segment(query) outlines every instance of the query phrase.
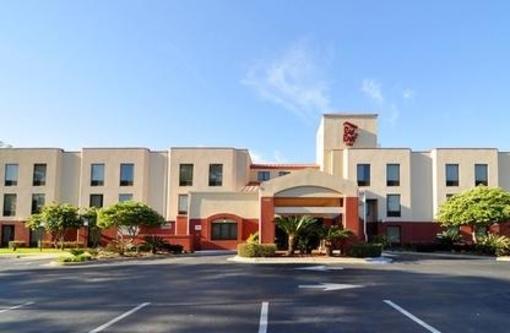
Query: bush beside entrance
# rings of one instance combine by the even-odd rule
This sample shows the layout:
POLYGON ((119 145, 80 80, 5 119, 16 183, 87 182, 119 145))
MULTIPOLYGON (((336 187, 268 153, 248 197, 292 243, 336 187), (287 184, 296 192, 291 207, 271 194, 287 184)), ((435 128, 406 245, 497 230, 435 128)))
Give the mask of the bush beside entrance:
POLYGON ((380 257, 383 249, 383 245, 382 244, 374 243, 357 243, 359 244, 354 244, 349 248, 348 253, 349 256, 358 258, 373 257, 380 257))
POLYGON ((275 256, 276 250, 277 249, 275 244, 261 244, 249 242, 249 243, 238 244, 238 255, 241 257, 270 257, 275 256))

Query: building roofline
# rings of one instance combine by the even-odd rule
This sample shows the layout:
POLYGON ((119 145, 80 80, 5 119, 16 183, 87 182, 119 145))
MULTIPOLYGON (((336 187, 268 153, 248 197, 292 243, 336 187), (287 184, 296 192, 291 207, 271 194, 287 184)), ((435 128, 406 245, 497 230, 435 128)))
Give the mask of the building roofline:
POLYGON ((250 165, 250 169, 259 169, 257 170, 264 169, 297 169, 316 168, 320 168, 320 166, 316 164, 276 164, 268 163, 270 164, 260 163, 253 163, 250 165))
POLYGON ((170 150, 198 150, 202 149, 207 150, 232 150, 243 151, 247 151, 249 150, 245 148, 225 147, 211 147, 203 146, 205 147, 200 147, 194 146, 196 147, 187 146, 183 146, 181 147, 170 147, 170 150))
POLYGON ((81 150, 141 150, 152 151, 148 148, 144 147, 82 147, 81 150))
POLYGON ((323 114, 323 117, 350 117, 367 118, 371 118, 378 117, 378 114, 374 113, 347 113, 339 112, 337 113, 327 113, 323 114))
POLYGON ((58 150, 63 151, 65 150, 61 148, 51 147, 6 147, 4 148, 0 148, 0 151, 5 150, 58 150))

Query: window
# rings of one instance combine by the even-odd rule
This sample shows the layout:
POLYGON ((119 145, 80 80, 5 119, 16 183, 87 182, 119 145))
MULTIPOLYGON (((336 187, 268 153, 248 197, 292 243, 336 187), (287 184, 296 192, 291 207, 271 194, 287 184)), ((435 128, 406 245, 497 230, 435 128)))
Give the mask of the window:
POLYGON ((212 221, 212 227, 211 240, 237 240, 237 224, 235 221, 227 220, 212 221))
POLYGON ((42 209, 45 204, 45 194, 32 194, 32 200, 31 209, 31 213, 34 214, 40 213, 42 209))
POLYGON ((488 165, 486 164, 475 164, 475 186, 482 185, 487 186, 488 184, 488 165))
POLYGON ((3 216, 15 216, 16 214, 16 194, 4 194, 3 212, 3 216))
POLYGON ((278 176, 284 176, 290 174, 290 172, 288 171, 279 171, 278 174, 278 176))
POLYGON ((387 197, 387 217, 399 217, 401 216, 401 212, 400 195, 398 194, 388 194, 387 197))
POLYGON ((270 172, 268 171, 259 171, 257 174, 257 180, 260 182, 266 181, 270 179, 270 172))
POLYGON ((222 186, 223 170, 223 164, 210 164, 209 167, 209 186, 222 186))
POLYGON ((134 164, 121 164, 120 167, 120 186, 132 186, 134 183, 134 164))
POLYGON ((180 164, 179 175, 179 186, 192 186, 193 184, 193 164, 180 164))
POLYGON ((5 167, 5 172, 4 185, 7 186, 15 186, 17 185, 18 173, 18 165, 16 164, 6 164, 5 167))
POLYGON ((401 242, 401 233, 400 226, 387 226, 386 229, 386 237, 390 244, 400 244, 401 242))
POLYGON ((447 194, 446 195, 446 199, 447 201, 456 194, 452 193, 449 193, 447 194))
POLYGON ((458 164, 446 164, 446 171, 445 169, 446 175, 446 186, 458 186, 459 184, 459 168, 458 164))
POLYGON ((188 195, 184 194, 180 194, 178 197, 178 214, 182 214, 184 215, 188 213, 188 195))
POLYGON ((103 186, 104 184, 104 164, 91 164, 91 186, 103 186))
POLYGON ((33 186, 44 186, 46 183, 46 171, 47 167, 46 164, 34 164, 33 177, 33 186))
POLYGON ((89 207, 92 207, 99 208, 103 207, 103 194, 91 194, 90 197, 89 207))
POLYGON ((133 199, 133 194, 129 193, 122 193, 124 194, 119 194, 119 202, 130 201, 133 199))
POLYGON ((357 167, 357 180, 358 186, 370 186, 370 164, 358 164, 357 167))
POLYGON ((387 186, 400 186, 400 165, 398 164, 387 164, 386 169, 386 173, 387 179, 386 184, 387 182, 387 186))

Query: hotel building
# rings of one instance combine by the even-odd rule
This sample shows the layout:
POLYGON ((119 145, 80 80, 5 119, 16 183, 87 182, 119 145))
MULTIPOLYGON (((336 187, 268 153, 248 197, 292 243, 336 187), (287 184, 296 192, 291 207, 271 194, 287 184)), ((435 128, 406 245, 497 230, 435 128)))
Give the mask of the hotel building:
MULTIPOLYGON (((0 246, 6 246, 10 240, 21 240, 33 245, 41 235, 26 228, 23 222, 47 202, 65 202, 81 207, 102 207, 126 200, 144 201, 166 218, 167 223, 160 228, 141 231, 163 237, 173 243, 181 244, 187 249, 231 249, 258 230, 262 243, 274 242, 277 233, 273 220, 276 215, 309 214, 327 223, 338 223, 353 231, 359 239, 385 233, 393 242, 407 243, 431 241, 440 229, 434 218, 440 205, 451 195, 479 185, 498 186, 510 191, 510 153, 493 148, 435 148, 428 151, 413 151, 408 148, 381 148, 378 143, 377 114, 327 114, 322 116, 316 139, 316 162, 312 164, 253 164, 248 149, 175 147, 163 151, 154 151, 144 148, 86 148, 76 152, 53 148, 0 148, 0 246)), ((84 242, 87 233, 84 227, 78 237, 84 242)))

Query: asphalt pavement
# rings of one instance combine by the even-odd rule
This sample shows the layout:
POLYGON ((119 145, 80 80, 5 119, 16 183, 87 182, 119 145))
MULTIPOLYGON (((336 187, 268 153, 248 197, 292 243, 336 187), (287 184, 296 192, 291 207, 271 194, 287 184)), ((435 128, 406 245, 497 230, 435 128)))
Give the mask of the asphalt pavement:
POLYGON ((0 259, 0 332, 180 332, 184 333, 243 332, 265 333, 288 332, 298 333, 343 332, 510 332, 510 263, 481 258, 462 258, 397 255, 395 264, 356 264, 335 266, 287 264, 283 265, 260 265, 233 263, 226 260, 231 254, 206 253, 197 256, 70 267, 50 267, 42 262, 21 266, 0 259))

